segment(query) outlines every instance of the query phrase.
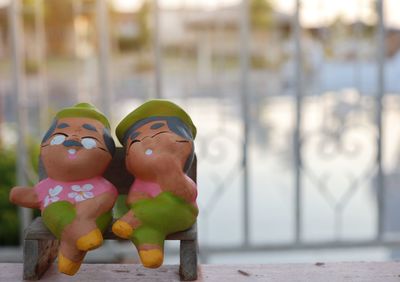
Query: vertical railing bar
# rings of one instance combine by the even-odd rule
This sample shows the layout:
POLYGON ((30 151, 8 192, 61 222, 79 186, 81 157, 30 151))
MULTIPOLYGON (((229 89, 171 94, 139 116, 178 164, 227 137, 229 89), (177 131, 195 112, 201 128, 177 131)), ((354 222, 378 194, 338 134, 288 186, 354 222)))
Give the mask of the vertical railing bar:
POLYGON ((154 8, 153 9, 153 44, 155 64, 155 96, 158 100, 159 99, 163 97, 162 92, 162 53, 161 49, 160 30, 160 11, 159 2, 158 0, 154 0, 153 3, 154 8))
MULTIPOLYGON (((21 18, 21 4, 20 0, 12 0, 9 5, 8 16, 11 39, 12 61, 12 82, 14 93, 16 97, 16 110, 15 108, 17 127, 17 146, 16 150, 17 160, 17 185, 22 186, 27 186, 28 182, 26 173, 27 163, 26 132, 27 132, 27 104, 25 82, 24 61, 23 34, 21 18)), ((32 217, 32 210, 25 208, 19 208, 20 228, 20 243, 23 239, 24 229, 28 227, 32 217)))
POLYGON ((110 85, 110 71, 109 73, 110 65, 110 51, 109 28, 108 11, 107 0, 97 0, 97 13, 96 17, 97 21, 97 25, 99 49, 98 69, 99 81, 100 105, 101 109, 106 116, 111 117, 111 101, 112 101, 110 85))
POLYGON ((377 240, 382 240, 384 228, 384 220, 385 216, 384 212, 385 204, 385 186, 382 165, 382 149, 383 139, 382 116, 382 101, 385 91, 385 79, 384 75, 385 53, 385 34, 384 11, 384 0, 377 0, 376 5, 378 17, 377 38, 377 58, 378 80, 376 100, 376 115, 377 137, 377 163, 378 167, 377 174, 377 187, 378 221, 377 240))
POLYGON ((46 55, 46 41, 45 34, 44 11, 44 4, 43 0, 36 0, 34 8, 35 20, 35 27, 37 44, 36 47, 36 57, 38 61, 39 73, 38 84, 39 106, 39 113, 40 117, 39 122, 40 134, 44 133, 48 125, 49 119, 49 104, 47 86, 47 72, 45 59, 46 55))
POLYGON ((295 54, 295 69, 296 91, 295 93, 296 97, 295 128, 294 137, 294 147, 295 185, 295 207, 294 211, 295 229, 295 242, 299 243, 301 239, 302 228, 301 219, 302 221, 301 198, 301 192, 302 190, 301 183, 301 123, 302 107, 303 85, 302 71, 303 67, 302 60, 301 28, 300 21, 300 14, 301 4, 300 0, 296 0, 295 15, 293 24, 294 26, 295 54))
POLYGON ((82 102, 82 98, 84 97, 81 76, 81 68, 79 59, 78 54, 78 37, 75 22, 77 16, 79 16, 82 12, 82 5, 81 0, 72 0, 72 12, 73 34, 73 42, 74 48, 75 62, 74 67, 76 87, 76 101, 78 102, 82 102))
MULTIPOLYGON (((220 56, 216 56, 214 82, 216 86, 218 98, 221 102, 219 104, 219 112, 218 110, 219 115, 218 117, 219 121, 218 123, 220 132, 223 132, 226 127, 226 116, 224 101, 225 97, 224 84, 226 83, 225 79, 224 70, 226 64, 226 60, 224 56, 218 55, 220 56)), ((221 11, 221 18, 217 19, 216 27, 215 31, 216 37, 223 41, 225 36, 225 26, 224 19, 223 15, 224 11, 221 11)))
POLYGON ((361 12, 362 6, 362 1, 364 0, 358 0, 357 6, 358 12, 359 14, 357 15, 356 22, 352 31, 355 41, 355 47, 357 51, 355 53, 354 73, 353 76, 355 88, 358 92, 360 95, 362 92, 362 86, 361 67, 362 69, 361 62, 362 58, 361 56, 361 52, 357 52, 361 49, 361 45, 360 41, 362 40, 362 36, 363 34, 361 22, 362 22, 362 15, 360 15, 360 10, 361 12))
POLYGON ((243 139, 242 158, 243 180, 243 226, 244 246, 249 245, 250 239, 249 232, 250 228, 249 201, 249 182, 248 153, 249 131, 248 99, 248 95, 250 94, 249 87, 249 42, 250 38, 249 33, 249 0, 242 0, 241 10, 240 33, 240 89, 242 109, 243 129, 243 139))

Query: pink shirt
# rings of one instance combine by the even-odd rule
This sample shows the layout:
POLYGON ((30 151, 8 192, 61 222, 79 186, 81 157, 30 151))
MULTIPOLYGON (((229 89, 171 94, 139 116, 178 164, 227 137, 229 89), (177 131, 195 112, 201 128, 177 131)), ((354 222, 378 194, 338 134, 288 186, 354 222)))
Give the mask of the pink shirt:
MULTIPOLYGON (((149 195, 154 198, 155 197, 162 192, 161 188, 160 187, 157 183, 153 182, 144 181, 140 179, 136 178, 132 185, 130 189, 132 191, 141 192, 149 195)), ((196 193, 193 200, 192 201, 193 203, 196 202, 197 194, 197 186, 195 182, 189 177, 185 175, 186 179, 190 182, 195 189, 196 193)))
POLYGON ((114 185, 104 178, 99 176, 94 178, 85 180, 69 182, 63 182, 54 180, 50 178, 47 178, 39 182, 35 187, 35 191, 37 194, 41 203, 41 211, 50 204, 55 202, 62 201, 67 201, 73 204, 87 200, 95 197, 101 194, 108 192, 112 193, 116 195, 118 194, 117 190, 114 185))

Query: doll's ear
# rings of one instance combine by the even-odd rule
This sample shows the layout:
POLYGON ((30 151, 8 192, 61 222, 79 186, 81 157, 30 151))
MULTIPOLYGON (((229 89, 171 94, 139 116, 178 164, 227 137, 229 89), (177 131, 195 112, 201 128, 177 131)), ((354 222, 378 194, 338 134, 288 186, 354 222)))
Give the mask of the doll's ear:
POLYGON ((115 152, 115 143, 111 135, 109 130, 106 128, 104 128, 103 131, 103 138, 107 148, 111 155, 113 156, 115 152))

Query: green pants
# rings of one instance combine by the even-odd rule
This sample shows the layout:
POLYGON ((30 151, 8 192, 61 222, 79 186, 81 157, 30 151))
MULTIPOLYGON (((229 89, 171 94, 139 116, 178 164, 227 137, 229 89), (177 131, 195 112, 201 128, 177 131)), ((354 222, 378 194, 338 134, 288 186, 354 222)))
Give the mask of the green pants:
MULTIPOLYGON (((51 204, 44 209, 42 213, 43 222, 47 227, 55 236, 59 240, 64 229, 64 228, 74 220, 76 216, 76 210, 74 205, 67 201, 60 201, 51 204)), ((96 220, 96 224, 99 229, 103 232, 112 220, 111 211, 103 214, 99 216, 96 220)))
POLYGON ((155 244, 163 247, 166 236, 170 234, 190 228, 195 223, 198 212, 198 209, 189 204, 182 199, 169 192, 164 192, 153 198, 140 200, 130 206, 136 217, 140 220, 141 224, 137 229, 135 229, 131 237, 132 242, 138 247, 144 244, 155 244))

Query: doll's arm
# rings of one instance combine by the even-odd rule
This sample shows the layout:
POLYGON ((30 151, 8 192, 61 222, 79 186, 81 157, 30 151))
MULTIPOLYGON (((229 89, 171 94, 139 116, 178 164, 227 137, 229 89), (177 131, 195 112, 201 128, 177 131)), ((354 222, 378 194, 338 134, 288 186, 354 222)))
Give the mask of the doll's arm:
POLYGON ((177 196, 183 198, 186 202, 190 203, 196 200, 197 194, 196 184, 182 172, 178 172, 173 174, 169 174, 168 177, 164 177, 159 179, 161 188, 164 192, 165 191, 171 192, 177 196))
POLYGON ((31 187, 26 187, 18 186, 13 188, 12 188, 10 192, 9 197, 10 202, 11 202, 17 205, 29 208, 40 208, 40 202, 38 196, 35 191, 35 189, 31 187))
POLYGON ((128 205, 130 205, 134 203, 139 200, 144 199, 150 198, 152 197, 148 194, 144 192, 138 191, 136 191, 132 189, 130 189, 130 190, 127 197, 126 201, 128 205))
POLYGON ((157 166, 154 168, 156 169, 157 181, 161 188, 165 192, 171 192, 177 196, 183 198, 186 202, 190 203, 196 200, 197 194, 196 184, 184 173, 178 159, 174 158, 170 158, 167 165, 165 165, 165 162, 159 161, 157 166))

